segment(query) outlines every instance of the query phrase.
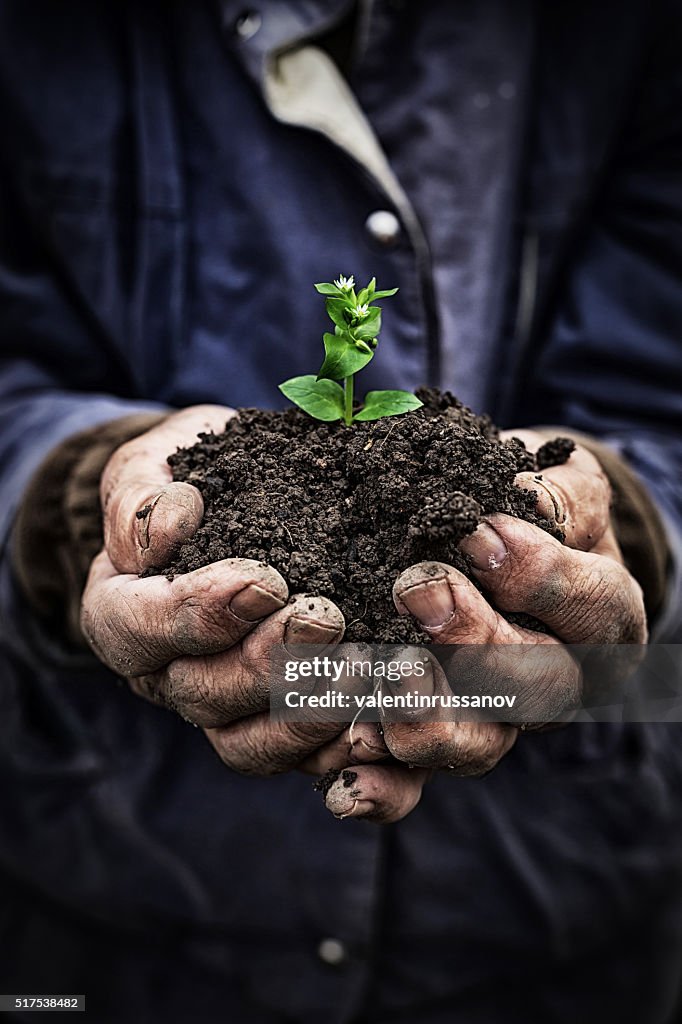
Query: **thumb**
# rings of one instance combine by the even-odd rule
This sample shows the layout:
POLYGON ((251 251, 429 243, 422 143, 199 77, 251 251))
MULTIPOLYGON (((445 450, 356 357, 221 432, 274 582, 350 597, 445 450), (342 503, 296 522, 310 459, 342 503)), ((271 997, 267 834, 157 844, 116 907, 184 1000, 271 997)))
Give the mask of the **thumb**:
POLYGON ((116 570, 121 573, 137 573, 151 567, 162 568, 168 564, 179 547, 194 534, 203 517, 203 500, 198 490, 190 484, 174 482, 167 459, 177 448, 192 445, 200 433, 221 432, 234 413, 229 407, 203 405, 191 407, 171 415, 158 426, 121 446, 113 453, 102 474, 100 489, 103 518, 105 548, 116 570))

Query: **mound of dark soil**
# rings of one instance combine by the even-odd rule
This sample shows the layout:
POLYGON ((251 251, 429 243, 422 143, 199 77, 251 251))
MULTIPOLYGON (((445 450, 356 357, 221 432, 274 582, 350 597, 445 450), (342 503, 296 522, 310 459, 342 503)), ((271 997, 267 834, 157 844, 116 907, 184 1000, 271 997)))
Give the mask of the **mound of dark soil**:
POLYGON ((346 640, 423 643, 426 637, 410 619, 397 616, 390 593, 400 571, 424 559, 448 562, 470 576, 467 560, 457 549, 462 538, 473 531, 483 516, 496 511, 516 515, 561 537, 535 510, 534 494, 513 487, 514 474, 566 461, 574 444, 562 438, 545 445, 534 458, 518 440, 502 441, 489 418, 476 416, 449 393, 424 388, 418 393, 425 407, 407 415, 351 426, 319 423, 294 408, 282 413, 243 409, 222 435, 202 434, 198 443, 169 457, 175 480, 190 482, 200 490, 205 502, 205 518, 195 537, 183 546, 166 575, 180 574, 227 557, 246 557, 272 564, 287 580, 291 591, 327 596, 341 608, 347 623, 346 640))

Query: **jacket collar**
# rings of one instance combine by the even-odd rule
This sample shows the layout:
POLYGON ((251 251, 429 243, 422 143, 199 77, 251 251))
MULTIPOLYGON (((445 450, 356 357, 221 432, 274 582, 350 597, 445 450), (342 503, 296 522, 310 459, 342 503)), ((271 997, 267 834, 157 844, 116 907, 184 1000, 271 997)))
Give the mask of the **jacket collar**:
POLYGON ((261 85, 269 62, 274 55, 321 34, 337 25, 353 8, 355 0, 259 0, 257 7, 248 13, 255 19, 256 31, 244 37, 239 35, 238 26, 245 13, 244 0, 218 0, 219 13, 224 33, 233 35, 234 51, 247 72, 261 85))

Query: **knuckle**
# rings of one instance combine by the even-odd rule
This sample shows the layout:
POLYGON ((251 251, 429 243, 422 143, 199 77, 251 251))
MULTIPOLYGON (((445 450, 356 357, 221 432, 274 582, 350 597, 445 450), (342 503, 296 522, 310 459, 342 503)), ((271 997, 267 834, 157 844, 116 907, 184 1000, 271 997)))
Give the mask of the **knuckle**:
POLYGON ((154 631, 152 612, 146 617, 140 615, 140 609, 131 600, 124 588, 118 588, 115 593, 111 591, 94 604, 88 602, 81 616, 85 626, 84 635, 97 655, 111 670, 124 677, 139 675, 153 670, 166 661, 164 644, 154 631))
POLYGON ((536 677, 523 683, 517 709, 526 722, 549 722, 554 720, 576 706, 580 699, 582 687, 580 668, 569 659, 561 672, 547 671, 536 677))
POLYGON ((547 614, 555 614, 563 607, 569 596, 570 586, 567 578, 565 550, 561 547, 552 545, 546 549, 533 565, 524 560, 517 565, 513 577, 513 594, 519 605, 518 610, 522 610, 541 618, 547 614))
POLYGON ((447 765, 451 751, 451 740, 442 724, 430 723, 417 723, 411 724, 395 723, 385 725, 385 740, 388 748, 396 759, 410 766, 421 767, 437 767, 447 765))
POLYGON ((284 769, 279 758, 275 757, 269 743, 265 743, 265 737, 260 729, 255 729, 252 723, 231 728, 222 735, 219 741, 218 752, 221 759, 229 768, 243 775, 266 776, 276 774, 284 769))
POLYGON ((600 642, 611 644, 642 644, 646 642, 648 635, 646 614, 642 589, 625 567, 613 561, 611 573, 612 581, 608 598, 604 601, 604 615, 600 625, 600 642))
POLYGON ((565 592, 561 600, 557 600, 550 608, 542 609, 547 613, 551 611, 554 621, 560 622, 564 630, 570 631, 571 635, 579 636, 589 642, 590 638, 598 632, 598 624, 604 619, 604 608, 608 606, 611 596, 610 588, 605 579, 597 574, 577 574, 574 587, 565 592), (599 613, 595 615, 595 609, 599 609, 599 613))
POLYGON ((592 571, 576 574, 575 585, 565 597, 564 601, 555 608, 555 613, 565 626, 582 635, 589 635, 593 626, 603 617, 603 610, 609 606, 613 598, 612 588, 607 578, 599 572, 592 571), (595 615, 596 608, 600 612, 595 615))
POLYGON ((534 559, 520 557, 509 571, 500 603, 507 610, 524 611, 553 626, 558 626, 587 643, 643 643, 647 633, 642 591, 625 567, 606 555, 578 552, 556 543, 537 548, 534 559))
POLYGON ((514 734, 509 728, 493 723, 457 723, 450 747, 450 754, 447 766, 450 771, 459 776, 468 776, 475 777, 485 775, 495 767, 510 747, 510 739, 514 734))
POLYGON ((567 604, 565 617, 567 625, 582 636, 588 642, 615 644, 644 642, 646 635, 646 619, 641 589, 627 570, 618 563, 603 556, 595 556, 594 562, 577 582, 576 592, 580 597, 567 604))
POLYGON ((339 732, 343 727, 341 723, 337 724, 308 722, 292 723, 286 723, 287 737, 287 746, 301 758, 311 750, 327 742, 331 736, 339 732))
POLYGON ((133 661, 128 654, 129 638, 125 630, 121 629, 118 617, 110 608, 106 607, 104 600, 92 601, 84 598, 81 607, 81 629, 88 644, 102 662, 114 671, 122 675, 128 675, 133 661))
POLYGON ((149 674, 131 677, 127 678, 128 685, 135 694, 158 706, 169 708, 171 710, 177 710, 169 699, 164 686, 164 673, 149 673, 149 674))
POLYGON ((537 615, 543 610, 564 599, 567 588, 567 571, 566 560, 569 553, 568 549, 558 541, 534 527, 518 521, 509 529, 505 522, 505 537, 511 554, 497 571, 494 589, 495 599, 501 608, 510 611, 524 611, 537 615))
POLYGON ((182 596, 179 603, 167 623, 169 638, 174 646, 186 653, 204 653, 225 637, 225 629, 229 614, 225 605, 221 605, 215 593, 215 587, 209 587, 200 594, 191 592, 182 596))
POLYGON ((170 663, 165 670, 165 689, 164 700, 167 706, 173 709, 186 720, 194 724, 205 726, 216 724, 216 712, 211 674, 208 666, 203 658, 188 659, 180 658, 170 663))
POLYGON ((270 657, 264 654, 255 658, 247 657, 243 644, 239 644, 234 650, 235 656, 235 664, 231 677, 231 682, 234 695, 233 699, 236 706, 245 711, 250 711, 267 703, 270 695, 270 657))
POLYGON ((160 661, 168 660, 163 657, 163 644, 156 634, 154 608, 141 608, 122 587, 117 595, 116 605, 109 614, 104 628, 107 633, 109 646, 116 648, 129 660, 134 657, 144 661, 158 657, 160 661))

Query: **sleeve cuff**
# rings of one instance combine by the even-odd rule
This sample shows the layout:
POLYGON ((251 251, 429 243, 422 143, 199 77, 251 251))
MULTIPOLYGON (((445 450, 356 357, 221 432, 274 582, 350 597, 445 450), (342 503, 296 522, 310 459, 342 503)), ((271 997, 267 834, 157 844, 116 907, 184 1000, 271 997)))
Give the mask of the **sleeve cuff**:
POLYGON ((47 455, 28 484, 18 511, 13 534, 12 560, 15 576, 29 604, 54 629, 78 645, 82 643, 79 624, 80 600, 91 561, 102 546, 102 526, 99 499, 100 476, 110 456, 120 445, 152 428, 166 418, 167 413, 135 413, 89 428, 64 440, 47 455))

